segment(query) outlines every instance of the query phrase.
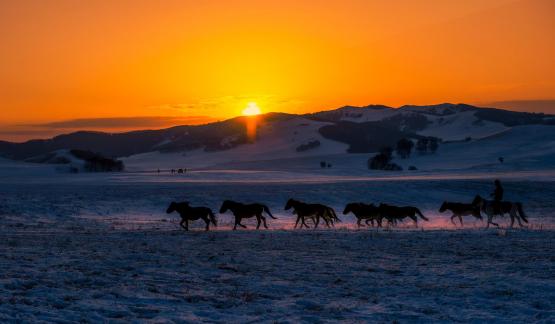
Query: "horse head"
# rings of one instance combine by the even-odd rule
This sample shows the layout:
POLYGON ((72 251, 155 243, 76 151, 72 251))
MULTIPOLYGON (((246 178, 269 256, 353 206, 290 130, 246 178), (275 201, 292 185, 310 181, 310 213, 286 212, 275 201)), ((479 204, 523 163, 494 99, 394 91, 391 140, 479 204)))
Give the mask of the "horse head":
POLYGON ((225 213, 229 208, 230 210, 231 205, 233 205, 233 201, 229 200, 225 200, 222 205, 219 211, 219 213, 225 213))
POLYGON ((290 198, 287 202, 284 208, 284 210, 288 210, 292 208, 296 203, 298 201, 294 200, 296 199, 290 198))
POLYGON ((175 211, 177 207, 177 203, 175 202, 171 202, 168 208, 167 209, 167 214, 169 214, 175 211))
POLYGON ((354 209, 360 204, 356 203, 350 203, 346 205, 344 210, 343 213, 345 215, 355 210, 354 209))
POLYGON ((440 213, 442 213, 446 211, 447 209, 447 203, 448 202, 444 201, 441 206, 439 210, 440 213))

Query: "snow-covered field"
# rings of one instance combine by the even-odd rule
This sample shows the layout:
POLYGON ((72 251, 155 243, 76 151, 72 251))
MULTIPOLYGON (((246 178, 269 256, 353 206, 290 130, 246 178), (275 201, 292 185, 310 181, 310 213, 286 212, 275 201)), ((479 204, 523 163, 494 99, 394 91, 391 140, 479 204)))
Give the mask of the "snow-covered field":
MULTIPOLYGON (((457 321, 552 322, 555 318, 555 221, 555 176, 549 171, 503 171, 403 173, 395 176, 379 173, 366 177, 285 171, 204 170, 182 176, 152 173, 90 174, 71 175, 55 172, 44 166, 21 165, 2 161, 0 198, 0 321, 83 321, 266 322, 457 321), (530 226, 526 229, 484 231, 482 222, 465 219, 465 230, 450 223, 448 215, 436 211, 443 200, 469 202, 475 194, 488 195, 493 177, 500 177, 505 185, 506 200, 521 200, 530 219, 530 226), (167 215, 164 211, 171 200, 188 200, 194 205, 205 205, 217 212, 223 199, 266 203, 279 220, 269 220, 270 230, 255 231, 253 221, 245 221, 250 230, 231 231, 231 214, 218 215, 219 225, 216 231, 205 233, 197 222, 189 233, 178 230, 178 215, 167 215), (352 201, 382 202, 418 206, 431 221, 414 230, 409 224, 393 230, 357 229, 352 216, 341 215, 344 205, 352 201), (282 207, 289 197, 328 204, 335 208, 343 221, 334 229, 292 230, 293 218, 282 207)), ((504 229, 509 222, 501 219, 504 229)))
POLYGON ((137 232, 23 233, 4 233, 0 246, 0 321, 111 322, 145 321, 154 322, 367 322, 455 322, 552 322, 555 317, 555 276, 553 248, 555 233, 551 231, 513 231, 500 235, 495 231, 375 232, 371 231, 299 232, 284 231, 188 233, 150 230, 137 232))
MULTIPOLYGON (((220 152, 148 153, 124 159, 128 172, 104 174, 68 174, 62 167, 0 160, 0 322, 338 322, 555 322, 555 133, 552 126, 522 126, 480 133, 483 139, 442 144, 436 154, 416 155, 406 160, 394 159, 406 169, 413 164, 419 171, 388 172, 367 170, 366 162, 370 154, 345 154, 346 145, 322 139, 315 131, 322 123, 299 120, 263 129, 259 142, 220 152), (437 212, 443 200, 470 203, 476 193, 488 197, 496 178, 502 179, 506 200, 521 201, 530 221, 526 229, 507 229, 509 219, 500 219, 501 229, 484 230, 484 222, 464 218, 464 227, 450 223, 450 214, 437 212), (191 232, 180 231, 178 215, 164 213, 170 201, 190 201, 193 206, 206 206, 217 212, 224 199, 267 204, 278 220, 268 219, 270 230, 254 231, 255 221, 244 221, 249 230, 231 231, 232 215, 217 214, 219 226, 206 234, 199 222, 193 223, 191 232), (341 214, 346 203, 359 201, 417 206, 431 220, 414 228, 410 222, 393 229, 356 228, 353 216, 341 214), (331 205, 342 220, 334 229, 293 230, 294 217, 282 209, 288 198, 331 205), (313 139, 321 140, 322 146, 299 154, 294 148, 313 139), (167 168, 190 168, 186 175, 171 175, 167 168), (332 168, 320 169, 321 160, 333 164, 332 168)), ((452 129, 451 139, 465 135, 467 122, 449 121, 449 127, 438 119, 437 128, 452 129)))

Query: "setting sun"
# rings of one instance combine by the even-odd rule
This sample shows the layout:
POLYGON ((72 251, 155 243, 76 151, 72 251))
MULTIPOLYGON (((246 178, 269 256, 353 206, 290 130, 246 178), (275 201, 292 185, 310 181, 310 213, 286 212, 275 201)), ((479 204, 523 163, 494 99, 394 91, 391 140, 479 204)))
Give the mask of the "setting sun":
POLYGON ((252 116, 259 115, 261 112, 260 108, 258 107, 257 103, 253 102, 249 102, 247 105, 247 106, 242 112, 243 115, 246 116, 252 116))

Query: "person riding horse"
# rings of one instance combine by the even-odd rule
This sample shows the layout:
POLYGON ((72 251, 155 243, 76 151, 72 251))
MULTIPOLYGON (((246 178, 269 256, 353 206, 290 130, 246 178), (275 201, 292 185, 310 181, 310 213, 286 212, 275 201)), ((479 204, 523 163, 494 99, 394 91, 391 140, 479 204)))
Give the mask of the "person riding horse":
POLYGON ((500 213, 500 210, 501 202, 503 199, 503 195, 504 191, 502 186, 501 185, 500 180, 496 179, 494 182, 495 188, 494 192, 489 196, 492 197, 494 201, 494 205, 493 205, 495 213, 500 213))

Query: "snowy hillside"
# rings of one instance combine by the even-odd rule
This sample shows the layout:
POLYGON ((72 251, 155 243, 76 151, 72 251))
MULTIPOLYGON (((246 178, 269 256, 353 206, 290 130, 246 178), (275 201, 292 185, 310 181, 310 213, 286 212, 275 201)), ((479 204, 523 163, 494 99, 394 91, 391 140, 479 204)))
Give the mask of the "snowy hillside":
MULTIPOLYGON (((323 160, 330 162, 338 168, 342 165, 346 166, 352 161, 353 166, 363 167, 368 155, 376 152, 384 146, 394 147, 400 139, 407 138, 414 142, 423 137, 436 137, 443 140, 436 158, 429 165, 422 160, 418 169, 430 169, 442 154, 458 147, 450 160, 466 168, 494 162, 502 152, 492 152, 489 148, 475 149, 484 143, 477 140, 498 136, 499 143, 495 144, 499 149, 511 144, 510 134, 521 133, 524 127, 538 127, 545 136, 538 137, 533 134, 524 132, 518 140, 519 149, 523 149, 522 157, 543 154, 535 149, 536 143, 550 145, 549 140, 555 129, 553 116, 476 107, 463 104, 442 104, 429 106, 404 106, 397 108, 375 105, 363 107, 346 106, 338 109, 303 115, 272 113, 258 116, 256 141, 250 140, 247 131, 247 118, 240 117, 200 126, 180 126, 167 129, 114 134, 91 132, 81 132, 58 136, 49 140, 40 140, 17 144, 0 142, 0 156, 40 163, 53 163, 57 160, 68 160, 63 152, 75 149, 95 152, 107 157, 123 158, 130 171, 182 168, 247 167, 256 168, 261 165, 275 169, 285 169, 313 166, 323 160), (471 149, 478 152, 470 159, 464 154, 471 149)), ((448 164, 441 164, 442 169, 454 167, 448 164)))
POLYGON ((271 160, 337 154, 345 153, 348 145, 325 139, 319 134, 318 129, 330 123, 314 121, 299 116, 291 119, 273 122, 264 122, 258 127, 257 140, 253 143, 241 145, 232 149, 212 152, 207 152, 201 149, 186 152, 166 153, 152 152, 133 156, 123 159, 128 171, 157 168, 164 169, 184 167, 189 168, 199 168, 212 166, 227 162, 237 162, 271 160), (320 144, 316 147, 307 149, 303 151, 298 151, 299 147, 316 141, 320 144))

